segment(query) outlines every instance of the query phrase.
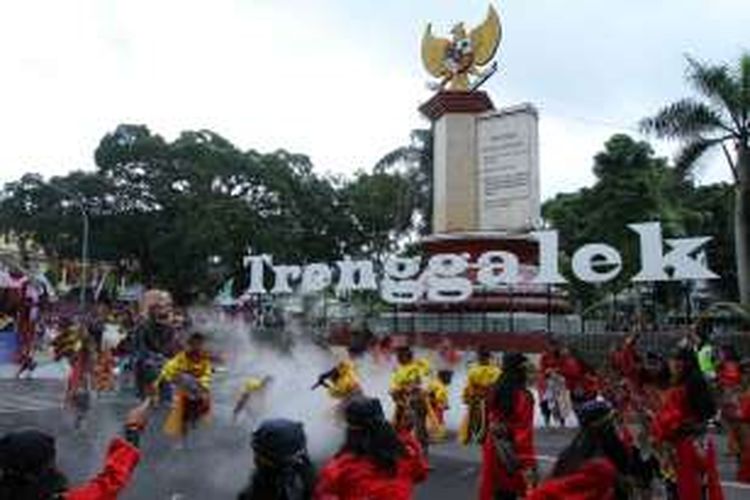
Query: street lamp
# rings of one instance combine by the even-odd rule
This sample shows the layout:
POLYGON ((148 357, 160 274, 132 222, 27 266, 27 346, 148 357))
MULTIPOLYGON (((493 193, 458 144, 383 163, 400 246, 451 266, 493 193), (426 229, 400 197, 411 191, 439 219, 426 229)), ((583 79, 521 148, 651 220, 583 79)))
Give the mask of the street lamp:
POLYGON ((71 198, 72 203, 75 204, 81 213, 83 224, 82 244, 81 253, 81 282, 79 298, 80 309, 82 313, 85 309, 86 301, 87 274, 89 243, 89 218, 84 204, 80 196, 63 188, 39 179, 38 181, 40 184, 60 193, 67 197, 71 198))

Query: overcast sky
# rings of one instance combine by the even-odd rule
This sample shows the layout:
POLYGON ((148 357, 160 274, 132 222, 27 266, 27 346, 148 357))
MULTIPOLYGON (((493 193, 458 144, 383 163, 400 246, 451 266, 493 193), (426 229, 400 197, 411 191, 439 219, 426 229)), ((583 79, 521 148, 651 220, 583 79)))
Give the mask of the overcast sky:
MULTIPOLYGON (((410 129, 426 125, 415 108, 430 96, 419 56, 419 43, 427 21, 444 35, 456 20, 473 26, 484 18, 489 0, 205 0, 25 0, 0 4, 0 181, 11 180, 30 170, 53 176, 74 169, 93 169, 93 152, 101 137, 120 123, 142 123, 171 140, 182 130, 210 128, 241 148, 268 151, 281 148, 310 155, 319 172, 346 173, 371 166, 382 154, 407 141, 410 129)), ((685 52, 704 60, 734 62, 750 45, 750 2, 739 0, 496 0, 505 31, 499 52, 500 71, 486 86, 497 107, 528 101, 539 107, 542 189, 544 198, 591 183, 591 159, 608 136, 621 131, 637 135, 636 122, 662 104, 689 93, 684 81, 685 52)), ((701 179, 706 183, 728 177, 719 157, 706 160, 701 179)), ((669 144, 655 144, 660 154, 670 154, 669 144)))

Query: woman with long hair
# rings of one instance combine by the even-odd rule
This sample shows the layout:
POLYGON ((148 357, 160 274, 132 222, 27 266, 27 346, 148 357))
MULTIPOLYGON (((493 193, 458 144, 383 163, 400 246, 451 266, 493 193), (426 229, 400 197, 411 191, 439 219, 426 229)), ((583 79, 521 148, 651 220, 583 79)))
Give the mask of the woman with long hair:
POLYGON ((674 489, 678 500, 715 500, 723 498, 717 470, 715 446, 712 439, 707 433, 707 422, 716 415, 717 409, 713 394, 700 368, 695 352, 687 346, 680 346, 668 360, 672 377, 672 385, 665 393, 662 404, 654 417, 651 428, 653 439, 661 450, 662 468, 669 472, 673 472, 675 479, 674 489))
POLYGON ((322 469, 315 491, 315 500, 411 500, 414 484, 423 481, 427 475, 428 466, 418 442, 410 432, 397 433, 385 417, 379 400, 359 396, 350 400, 345 409, 347 427, 345 441, 341 449, 322 469))
POLYGON ((623 500, 631 498, 631 455, 618 434, 614 412, 607 402, 595 400, 583 404, 579 410, 581 427, 571 443, 561 452, 549 478, 527 496, 527 500, 623 500))
POLYGON ((536 473, 533 432, 534 398, 527 388, 528 378, 528 362, 526 357, 519 353, 505 353, 502 362, 502 374, 494 387, 488 410, 488 432, 483 444, 479 496, 480 500, 511 500, 524 497, 527 490, 535 481, 536 473))
POLYGON ((719 360, 717 370, 716 386, 718 390, 718 403, 721 421, 727 433, 727 448, 730 455, 738 457, 740 452, 740 428, 735 416, 739 407, 742 381, 742 373, 739 356, 733 345, 724 345, 719 347, 719 360))
POLYGON ((315 472, 308 455, 303 424, 284 419, 274 419, 263 422, 253 434, 252 445, 254 455, 255 469, 248 485, 239 495, 238 500, 311 500, 315 481, 315 472))

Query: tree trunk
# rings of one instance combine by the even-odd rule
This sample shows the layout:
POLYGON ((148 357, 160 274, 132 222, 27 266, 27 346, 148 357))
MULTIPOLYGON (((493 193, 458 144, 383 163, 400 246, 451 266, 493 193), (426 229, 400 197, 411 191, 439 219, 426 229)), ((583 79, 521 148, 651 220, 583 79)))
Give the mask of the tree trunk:
POLYGON ((738 286, 741 303, 745 306, 750 306, 750 152, 746 147, 741 147, 738 153, 737 170, 738 182, 735 188, 735 246, 738 286))

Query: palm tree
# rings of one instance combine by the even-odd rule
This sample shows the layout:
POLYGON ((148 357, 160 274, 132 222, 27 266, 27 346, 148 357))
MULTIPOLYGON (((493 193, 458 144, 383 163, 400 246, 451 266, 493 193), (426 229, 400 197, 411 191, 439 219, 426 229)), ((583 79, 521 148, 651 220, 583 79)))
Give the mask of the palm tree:
POLYGON ((738 284, 741 304, 750 305, 750 77, 750 53, 745 53, 740 56, 738 67, 731 67, 724 64, 714 65, 700 62, 688 56, 687 80, 699 95, 700 99, 686 98, 665 106, 654 116, 641 121, 642 129, 661 138, 676 139, 683 143, 675 159, 675 167, 683 174, 689 174, 699 158, 708 150, 721 149, 733 176, 735 192, 734 219, 734 234, 738 284))
POLYGON ((430 234, 432 226, 433 172, 433 133, 431 129, 414 129, 410 135, 410 144, 396 149, 383 156, 376 164, 374 168, 375 172, 385 172, 390 169, 401 165, 405 166, 405 174, 413 189, 414 200, 416 208, 421 214, 423 220, 419 229, 421 234, 430 234))

